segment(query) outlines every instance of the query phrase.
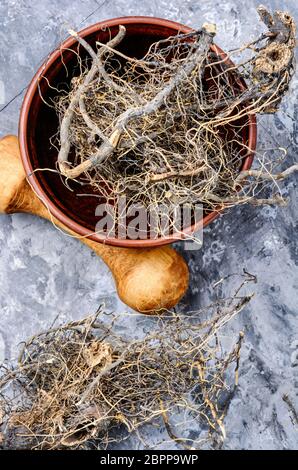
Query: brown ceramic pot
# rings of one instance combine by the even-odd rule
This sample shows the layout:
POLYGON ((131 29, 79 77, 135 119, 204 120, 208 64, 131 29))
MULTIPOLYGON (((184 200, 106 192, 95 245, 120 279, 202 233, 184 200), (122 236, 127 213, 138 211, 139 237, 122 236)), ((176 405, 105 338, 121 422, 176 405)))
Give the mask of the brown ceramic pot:
MULTIPOLYGON (((107 239, 102 235, 93 233, 96 225, 95 208, 98 203, 98 199, 94 197, 76 197, 76 191, 72 192, 65 188, 59 176, 52 172, 42 171, 31 173, 35 168, 55 168, 57 157, 57 152, 54 147, 50 145, 50 139, 58 130, 58 119, 54 109, 44 104, 44 98, 49 104, 56 93, 55 86, 61 86, 72 78, 66 71, 66 64, 68 71, 73 70, 73 76, 79 73, 76 68, 78 42, 71 37, 62 43, 60 47, 53 52, 35 74, 28 89, 22 106, 19 124, 19 140, 22 161, 31 186, 53 215, 66 226, 80 235, 96 241, 117 246, 136 247, 152 247, 168 244, 184 236, 174 235, 169 237, 144 240, 136 240, 112 238, 107 239)), ((109 38, 108 27, 113 35, 117 33, 119 24, 124 24, 128 33, 118 49, 127 54, 137 57, 142 57, 152 43, 180 32, 185 33, 191 32, 191 28, 172 21, 149 17, 124 17, 104 21, 88 27, 78 34, 83 37, 94 47, 96 41, 106 42, 109 38)), ((250 169, 253 159, 253 154, 256 147, 256 119, 254 115, 250 115, 240 122, 241 128, 241 136, 244 144, 249 150, 243 157, 242 170, 250 169)), ((215 211, 206 215, 203 220, 203 226, 207 225, 217 217, 220 211, 215 211)), ((213 50, 223 58, 227 57, 218 46, 212 46, 213 50)), ((245 89, 245 82, 239 78, 236 86, 245 89)), ((198 228, 193 224, 185 233, 193 232, 198 228)), ((80 55, 84 58, 86 53, 80 48, 80 55)))

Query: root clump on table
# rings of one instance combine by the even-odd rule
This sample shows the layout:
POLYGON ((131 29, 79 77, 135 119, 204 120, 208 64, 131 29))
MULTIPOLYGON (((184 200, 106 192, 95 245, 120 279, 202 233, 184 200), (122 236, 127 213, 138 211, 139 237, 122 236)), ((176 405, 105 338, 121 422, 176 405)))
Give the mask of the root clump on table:
MULTIPOLYGON (((136 324, 130 331, 122 332, 123 322, 127 322, 127 317, 108 314, 101 307, 96 314, 79 321, 56 327, 35 336, 25 343, 19 356, 18 364, 14 366, 2 365, 0 381, 0 406, 2 426, 2 447, 7 448, 58 449, 67 447, 76 448, 109 448, 115 441, 119 442, 134 434, 140 445, 146 445, 146 429, 164 428, 169 439, 186 448, 197 448, 212 445, 221 445, 226 433, 223 421, 230 402, 237 388, 240 353, 243 336, 241 331, 238 341, 230 348, 222 348, 219 338, 221 328, 243 309, 251 299, 251 295, 241 296, 238 289, 233 297, 219 300, 205 309, 187 314, 171 314, 149 318, 140 316, 135 317, 136 324), (191 436, 190 429, 201 426, 203 432, 196 437, 191 436), (131 331, 138 331, 137 339, 131 331)), ((254 280, 253 276, 244 274, 244 283, 254 280)))

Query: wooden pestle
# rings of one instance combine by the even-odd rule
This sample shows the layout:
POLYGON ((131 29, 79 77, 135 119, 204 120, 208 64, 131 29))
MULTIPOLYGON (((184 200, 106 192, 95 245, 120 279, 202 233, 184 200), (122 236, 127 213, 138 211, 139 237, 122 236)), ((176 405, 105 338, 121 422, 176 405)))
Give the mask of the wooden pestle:
MULTIPOLYGON (((90 247, 109 267, 113 275, 119 296, 124 303, 136 310, 145 313, 149 313, 161 309, 170 309, 177 303, 184 294, 187 288, 189 275, 187 266, 183 258, 173 249, 169 246, 154 248, 126 248, 110 246, 95 242, 86 238, 79 239, 90 247)), ((33 191, 26 179, 21 160, 17 137, 10 135, 0 139, 0 212, 8 214, 19 212, 25 212, 37 215, 47 219, 51 219, 49 212, 33 191)), ((54 223, 69 233, 74 234, 55 218, 53 218, 54 223)))

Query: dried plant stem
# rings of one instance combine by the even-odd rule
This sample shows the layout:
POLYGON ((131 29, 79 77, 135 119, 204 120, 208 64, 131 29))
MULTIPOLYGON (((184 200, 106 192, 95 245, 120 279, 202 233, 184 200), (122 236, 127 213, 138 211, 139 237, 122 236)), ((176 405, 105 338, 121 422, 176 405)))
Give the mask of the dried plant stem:
POLYGON ((257 179, 271 180, 278 181, 288 178, 290 175, 297 171, 298 171, 298 164, 294 164, 282 172, 281 172, 277 174, 266 173, 259 170, 250 170, 242 171, 238 177, 236 178, 235 183, 236 184, 242 181, 248 177, 253 177, 257 179))
POLYGON ((163 181, 163 180, 176 177, 191 177, 197 175, 204 170, 204 167, 199 167, 201 168, 186 170, 179 172, 177 172, 173 171, 161 174, 153 175, 150 177, 150 181, 155 182, 163 181))

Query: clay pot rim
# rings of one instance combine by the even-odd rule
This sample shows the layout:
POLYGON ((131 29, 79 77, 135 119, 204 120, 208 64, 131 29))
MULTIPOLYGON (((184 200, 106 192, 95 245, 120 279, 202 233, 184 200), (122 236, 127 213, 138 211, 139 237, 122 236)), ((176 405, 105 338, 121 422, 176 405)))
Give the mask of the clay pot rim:
MULTIPOLYGON (((40 76, 58 59, 61 53, 61 48, 67 48, 73 46, 76 42, 76 38, 70 37, 64 41, 51 53, 43 64, 39 67, 28 88, 21 108, 18 133, 21 157, 28 181, 32 188, 39 198, 46 206, 52 215, 65 225, 67 228, 81 236, 93 240, 93 241, 115 246, 137 248, 150 248, 169 244, 186 238, 186 236, 206 226, 214 220, 225 209, 221 208, 212 212, 203 218, 203 220, 191 226, 181 234, 174 234, 170 236, 153 239, 139 240, 135 240, 112 238, 107 238, 102 235, 91 232, 86 228, 69 217, 56 206, 54 201, 45 193, 35 173, 32 173, 33 169, 30 158, 28 146, 27 132, 29 112, 34 95, 37 91, 37 87, 40 76)), ((112 27, 121 24, 125 25, 132 24, 140 24, 164 26, 185 33, 193 32, 193 28, 181 24, 177 22, 156 17, 138 16, 125 16, 99 22, 85 28, 78 33, 83 37, 92 34, 103 27, 112 27)), ((242 170, 246 170, 250 168, 252 164, 256 147, 257 138, 256 117, 254 114, 249 114, 249 129, 248 148, 251 150, 245 158, 243 165, 242 170)), ((211 45, 212 49, 223 58, 225 58, 232 64, 230 60, 221 48, 216 45, 211 45)), ((245 82, 241 79, 242 86, 245 88, 245 82)))

